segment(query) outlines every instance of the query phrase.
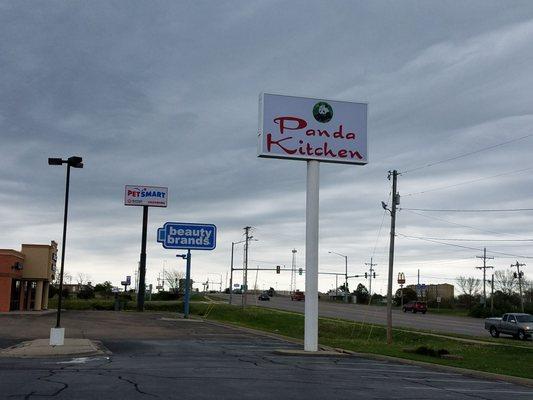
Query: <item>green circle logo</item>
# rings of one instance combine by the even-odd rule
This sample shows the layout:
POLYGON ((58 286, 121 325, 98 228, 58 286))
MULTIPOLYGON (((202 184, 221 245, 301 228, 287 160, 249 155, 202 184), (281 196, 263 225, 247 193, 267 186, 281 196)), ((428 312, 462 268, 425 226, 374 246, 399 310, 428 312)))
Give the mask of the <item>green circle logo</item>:
POLYGON ((313 108, 313 115, 314 117, 318 122, 325 123, 329 122, 332 119, 333 115, 333 110, 331 106, 327 103, 325 102, 318 102, 313 108))

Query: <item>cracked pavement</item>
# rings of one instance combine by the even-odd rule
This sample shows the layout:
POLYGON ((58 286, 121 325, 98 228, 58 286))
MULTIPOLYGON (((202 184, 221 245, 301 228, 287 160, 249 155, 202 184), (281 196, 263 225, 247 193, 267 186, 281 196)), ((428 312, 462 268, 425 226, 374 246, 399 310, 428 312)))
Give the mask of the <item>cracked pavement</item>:
MULTIPOLYGON (((0 399, 100 399, 104 398, 123 399, 189 399, 249 399, 302 398, 317 399, 362 396, 366 399, 388 399, 398 397, 398 392, 407 393, 411 399, 529 399, 533 397, 533 389, 513 384, 468 377, 457 373, 440 372, 415 366, 353 357, 284 356, 273 354, 276 349, 299 349, 301 346, 264 336, 207 323, 193 323, 160 319, 169 314, 153 313, 65 312, 65 325, 71 337, 81 335, 101 341, 113 353, 108 356, 44 359, 0 359, 0 399)), ((0 345, 12 342, 16 335, 13 328, 26 326, 23 339, 33 339, 49 321, 44 317, 7 321, 3 316, 0 320, 0 345)))

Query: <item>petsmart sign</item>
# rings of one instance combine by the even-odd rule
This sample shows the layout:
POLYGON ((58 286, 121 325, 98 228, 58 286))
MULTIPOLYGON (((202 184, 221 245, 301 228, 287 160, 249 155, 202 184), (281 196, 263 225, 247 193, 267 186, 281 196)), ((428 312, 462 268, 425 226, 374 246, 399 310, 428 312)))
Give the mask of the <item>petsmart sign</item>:
POLYGON ((163 207, 167 207, 168 187, 138 186, 140 185, 125 185, 125 199, 124 201, 126 206, 142 206, 163 207))
POLYGON ((157 236, 157 241, 162 244, 164 248, 169 249, 205 250, 213 250, 216 246, 216 226, 211 224, 182 223, 174 222, 166 222, 163 227, 158 229, 157 236))
POLYGON ((258 156, 262 157, 295 159, 363 165, 367 163, 367 103, 358 103, 268 94, 264 93, 260 97, 260 106, 258 156))

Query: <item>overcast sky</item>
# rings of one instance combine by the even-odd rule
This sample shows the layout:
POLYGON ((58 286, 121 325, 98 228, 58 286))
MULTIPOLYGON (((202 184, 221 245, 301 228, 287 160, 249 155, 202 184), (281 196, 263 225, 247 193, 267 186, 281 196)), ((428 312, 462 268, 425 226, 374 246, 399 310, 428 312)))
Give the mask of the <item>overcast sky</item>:
MULTIPOLYGON (((225 280, 229 270, 231 242, 243 240, 243 226, 252 225, 255 241, 250 247, 250 267, 290 266, 293 247, 297 250, 297 266, 305 266, 305 162, 257 158, 258 95, 263 92, 368 103, 369 164, 365 166, 321 164, 319 270, 343 273, 345 261, 328 250, 348 255, 349 274, 362 274, 372 256, 378 276, 372 288, 385 295, 390 219, 380 206, 382 200, 390 204, 387 170, 403 172, 398 182, 402 208, 447 209, 491 209, 532 208, 533 94, 533 2, 527 1, 210 1, 0 1, 0 247, 19 249, 21 243, 61 242, 65 168, 47 166, 47 157, 83 156, 86 168, 73 170, 65 270, 71 274, 88 273, 94 283, 110 280, 117 286, 126 275, 132 275, 139 261, 142 208, 123 206, 124 184, 169 186, 169 208, 150 209, 147 260, 147 283, 154 283, 163 266, 184 270, 184 262, 156 242, 156 230, 167 221, 212 223, 218 226, 217 250, 193 253, 192 275, 195 282, 225 280), (473 154, 413 171, 409 170, 469 153, 473 154)), ((424 283, 453 283, 457 275, 481 276, 479 255, 485 245, 496 269, 506 269, 517 260, 526 263, 525 272, 531 277, 533 242, 519 241, 533 238, 533 212, 437 212, 402 210, 398 212, 395 273, 404 271, 408 283, 415 283, 418 268, 424 283)), ((289 288, 290 274, 250 273, 250 286, 289 288)), ((322 292, 334 287, 335 277, 322 275, 318 284, 322 292)), ((236 247, 236 266, 243 266, 241 245, 236 247)), ((351 289, 361 282, 368 286, 366 279, 353 279, 351 289)), ((298 278, 298 288, 304 289, 304 276, 298 278)), ((235 282, 242 283, 242 276, 236 272, 235 282)))

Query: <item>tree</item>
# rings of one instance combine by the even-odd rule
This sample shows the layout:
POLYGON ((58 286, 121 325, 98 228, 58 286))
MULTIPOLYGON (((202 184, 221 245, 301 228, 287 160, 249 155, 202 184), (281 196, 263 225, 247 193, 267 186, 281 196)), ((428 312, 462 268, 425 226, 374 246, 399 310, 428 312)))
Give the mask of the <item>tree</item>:
POLYGON ((85 285, 90 284, 90 276, 87 274, 82 272, 78 272, 76 276, 76 280, 79 286, 80 285, 85 285))
POLYGON ((168 285, 170 293, 171 292, 177 292, 179 287, 179 281, 185 277, 185 275, 182 271, 174 270, 176 269, 172 269, 170 270, 163 270, 163 282, 164 282, 168 285))
POLYGON ((503 293, 510 296, 511 295, 518 290, 518 279, 514 277, 513 271, 509 270, 499 270, 494 272, 494 285, 496 290, 500 290, 503 293))
POLYGON ((368 290, 363 284, 359 283, 354 293, 356 295, 357 303, 365 304, 368 303, 369 299, 369 292, 368 290))
POLYGON ((480 279, 477 279, 473 277, 468 277, 460 276, 455 279, 458 285, 464 294, 470 296, 468 297, 473 297, 477 294, 481 287, 481 283, 480 279))
MULTIPOLYGON (((403 304, 406 304, 407 302, 417 300, 418 297, 416 291, 411 288, 407 287, 403 287, 403 304)), ((402 303, 402 289, 398 289, 395 294, 394 297, 394 301, 396 305, 401 305, 402 303)))
POLYGON ((95 285, 94 289, 94 293, 106 298, 110 297, 112 294, 112 290, 113 286, 111 282, 110 281, 106 281, 102 283, 100 283, 95 285))

